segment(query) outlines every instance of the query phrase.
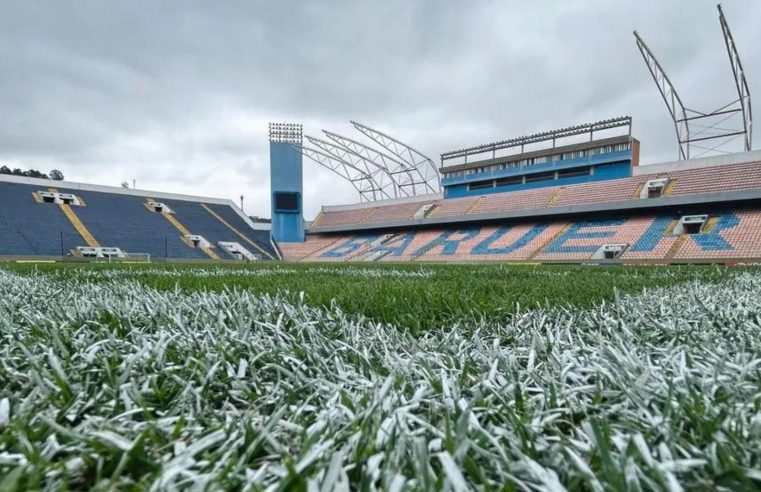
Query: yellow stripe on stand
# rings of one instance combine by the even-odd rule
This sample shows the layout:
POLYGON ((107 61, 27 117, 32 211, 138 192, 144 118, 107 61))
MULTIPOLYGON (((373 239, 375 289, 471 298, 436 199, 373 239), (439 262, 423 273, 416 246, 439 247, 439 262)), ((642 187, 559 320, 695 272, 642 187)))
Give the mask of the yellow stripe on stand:
POLYGON ((268 257, 273 260, 276 259, 270 254, 226 221, 220 216, 205 204, 201 203, 200 205, 209 213, 213 216, 234 233, 249 244, 268 257))
POLYGON ((99 247, 100 245, 91 233, 76 215, 69 205, 65 204, 59 204, 59 206, 65 215, 89 247, 99 247))
POLYGON ((553 193, 550 197, 547 204, 544 206, 548 207, 552 207, 553 206, 559 201, 564 190, 564 187, 560 187, 554 192, 553 193))
MULTIPOLYGON (((98 242, 78 217, 69 205, 61 203, 59 207, 75 229, 80 235, 88 246, 93 247, 99 247, 100 245, 98 242)), ((54 188, 49 188, 48 191, 55 193, 59 191, 54 188)))
POLYGON ((678 253, 681 249, 684 244, 687 240, 688 236, 687 234, 683 234, 678 237, 665 256, 666 259, 673 259, 678 253))
POLYGON ((177 229, 184 235, 191 235, 192 233, 182 224, 174 217, 170 214, 160 214, 163 216, 177 229))
MULTIPOLYGON (((174 226, 177 230, 181 232, 184 242, 189 243, 185 237, 185 236, 193 234, 171 214, 163 213, 159 215, 161 215, 174 226)), ((212 259, 219 260, 219 256, 209 247, 205 248, 199 248, 212 259)))
POLYGON ((662 194, 662 196, 670 196, 672 193, 677 184, 677 179, 671 179, 667 184, 662 194))
POLYGON ((534 260, 537 256, 543 252, 546 247, 548 247, 551 243, 557 239, 563 234, 571 227, 570 222, 561 228, 557 233, 553 235, 548 239, 537 249, 530 255, 529 254, 528 260, 534 260))
POLYGON ((639 183, 635 190, 630 197, 630 199, 639 199, 640 197, 645 184, 644 182, 640 183, 639 183))
POLYGON ((317 216, 312 223, 312 227, 316 227, 319 226, 319 225, 322 220, 324 216, 323 210, 321 209, 317 216))

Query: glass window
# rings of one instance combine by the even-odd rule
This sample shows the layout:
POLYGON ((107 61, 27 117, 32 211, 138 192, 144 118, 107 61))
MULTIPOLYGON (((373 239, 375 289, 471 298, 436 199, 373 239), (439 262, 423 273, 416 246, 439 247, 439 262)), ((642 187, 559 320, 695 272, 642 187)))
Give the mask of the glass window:
POLYGON ((548 180, 552 180, 556 177, 554 172, 547 172, 545 173, 541 173, 531 174, 526 176, 526 183, 544 181, 548 180))
POLYGON ((468 186, 469 190, 479 190, 484 189, 493 188, 494 184, 494 180, 490 180, 486 181, 482 181, 471 183, 468 186))
POLYGON ((512 176, 508 177, 500 178, 496 180, 496 186, 499 187, 520 184, 524 181, 522 176, 512 176))
POLYGON ((581 176, 585 176, 589 175, 591 171, 591 167, 585 166, 586 167, 573 168, 569 169, 565 169, 558 171, 558 178, 564 178, 581 176))

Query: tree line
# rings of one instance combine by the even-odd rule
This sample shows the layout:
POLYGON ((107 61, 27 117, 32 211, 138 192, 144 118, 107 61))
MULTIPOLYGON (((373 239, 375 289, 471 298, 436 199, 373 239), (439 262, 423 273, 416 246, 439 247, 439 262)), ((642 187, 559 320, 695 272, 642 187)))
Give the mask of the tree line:
POLYGON ((0 167, 0 174, 45 179, 60 181, 64 180, 64 176, 62 172, 55 169, 46 174, 34 169, 24 170, 17 168, 11 169, 4 165, 0 167))

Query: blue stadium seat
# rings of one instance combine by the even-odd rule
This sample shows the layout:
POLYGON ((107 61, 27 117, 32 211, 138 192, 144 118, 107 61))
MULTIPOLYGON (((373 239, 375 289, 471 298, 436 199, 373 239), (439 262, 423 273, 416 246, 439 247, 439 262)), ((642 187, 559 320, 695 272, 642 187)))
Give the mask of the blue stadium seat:
POLYGON ((75 207, 76 214, 102 246, 117 247, 127 252, 136 253, 148 253, 155 257, 166 257, 188 259, 209 259, 202 251, 187 246, 181 239, 181 233, 160 214, 152 212, 145 207, 146 197, 99 192, 71 190, 71 192, 84 199, 85 207, 75 207))
POLYGON ((39 255, 50 256, 60 256, 63 248, 68 249, 68 244, 76 238, 81 239, 76 231, 57 205, 37 203, 31 194, 45 188, 37 186, 0 182, 0 238, 0 255, 35 256, 39 255))
MULTIPOLYGON (((207 206, 229 224, 255 243, 262 249, 270 254, 273 258, 277 258, 277 254, 274 250, 270 241, 270 231, 266 230, 256 230, 251 228, 235 210, 228 206, 216 204, 207 204, 207 206)), ((250 250, 253 248, 238 239, 244 247, 250 250)))
MULTIPOLYGON (((203 250, 191 247, 182 240, 182 233, 166 217, 146 207, 147 197, 116 193, 62 188, 60 183, 51 182, 40 186, 5 182, 0 182, 0 255, 29 256, 54 256, 67 255, 72 249, 88 245, 58 204, 38 203, 33 197, 34 192, 54 187, 60 192, 74 194, 83 201, 83 206, 72 206, 71 210, 88 231, 101 246, 119 248, 128 253, 147 253, 154 257, 164 257, 184 259, 209 259, 203 250)), ((253 253, 261 253, 230 228, 233 227, 268 253, 276 257, 269 242, 269 231, 255 231, 228 205, 207 205, 220 219, 204 208, 200 202, 155 198, 166 204, 176 213, 172 216, 191 233, 201 235, 215 246, 214 250, 221 259, 234 259, 233 255, 216 245, 220 241, 237 242, 253 253)), ((265 254, 261 259, 269 259, 265 254)))
POLYGON ((218 246, 218 241, 237 242, 254 253, 258 253, 254 248, 245 243, 242 239, 206 210, 198 202, 194 202, 174 200, 166 200, 162 199, 162 203, 166 204, 173 210, 178 221, 187 227, 189 231, 193 234, 201 235, 214 246, 214 252, 221 257, 229 259, 234 257, 218 246))

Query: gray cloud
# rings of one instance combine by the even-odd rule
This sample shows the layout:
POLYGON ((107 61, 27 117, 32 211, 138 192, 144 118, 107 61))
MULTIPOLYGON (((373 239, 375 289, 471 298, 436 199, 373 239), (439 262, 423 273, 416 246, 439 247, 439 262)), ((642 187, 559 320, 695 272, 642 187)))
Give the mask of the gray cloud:
MULTIPOLYGON (((267 121, 302 121, 310 134, 326 128, 349 134, 349 118, 373 125, 413 144, 433 157, 454 148, 621 114, 632 114, 646 163, 675 158, 674 136, 667 114, 634 45, 631 31, 637 28, 662 60, 688 105, 707 110, 730 100, 734 90, 713 2, 664 2, 655 0, 615 2, 455 2, 390 0, 381 2, 329 1, 302 2, 100 1, 17 0, 0 3, 0 162, 45 170, 58 167, 72 180, 118 185, 122 180, 136 178, 139 187, 232 198, 244 193, 249 214, 269 215, 267 121)), ((761 50, 757 30, 761 15, 761 4, 729 0, 724 5, 754 92, 761 90, 761 50)), ((314 216, 320 205, 356 201, 352 187, 307 161, 305 167, 307 217, 314 216)))

